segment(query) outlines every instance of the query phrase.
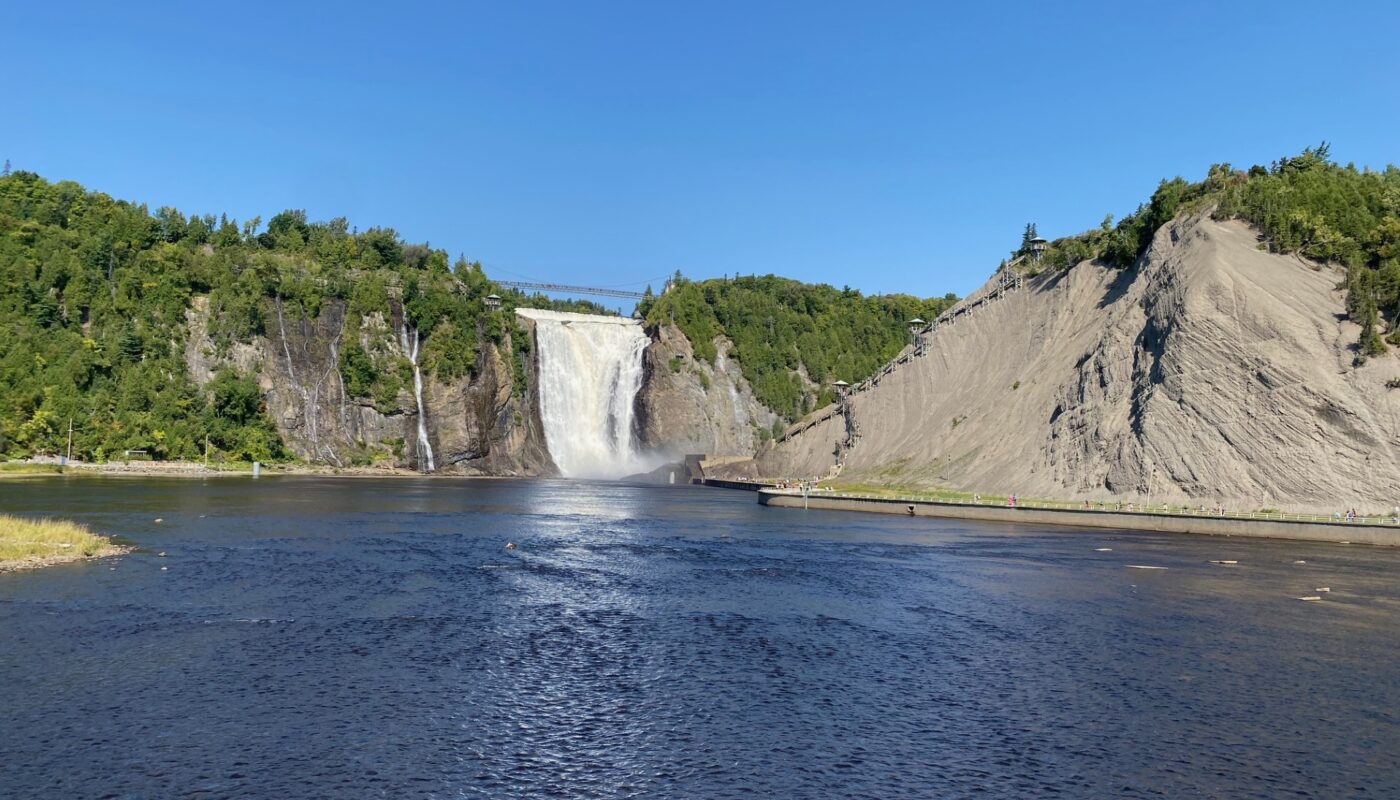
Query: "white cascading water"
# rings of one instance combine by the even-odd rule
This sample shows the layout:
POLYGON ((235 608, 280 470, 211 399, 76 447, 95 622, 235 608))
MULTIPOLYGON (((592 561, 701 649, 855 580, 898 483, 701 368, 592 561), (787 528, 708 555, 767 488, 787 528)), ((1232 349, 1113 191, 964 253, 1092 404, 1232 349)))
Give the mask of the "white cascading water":
POLYGON ((420 469, 429 473, 435 470, 433 451, 428 436, 425 409, 423 401, 423 384, 419 362, 420 340, 418 330, 413 328, 411 341, 406 324, 400 331, 401 345, 412 366, 414 381, 414 391, 417 408, 417 435, 420 469))
POLYGON ((639 322, 632 319, 518 308, 516 313, 534 321, 539 365, 539 404, 547 447, 556 465, 565 477, 618 478, 646 471, 653 466, 637 450, 633 435, 634 401, 643 379, 643 353, 649 341, 639 322))

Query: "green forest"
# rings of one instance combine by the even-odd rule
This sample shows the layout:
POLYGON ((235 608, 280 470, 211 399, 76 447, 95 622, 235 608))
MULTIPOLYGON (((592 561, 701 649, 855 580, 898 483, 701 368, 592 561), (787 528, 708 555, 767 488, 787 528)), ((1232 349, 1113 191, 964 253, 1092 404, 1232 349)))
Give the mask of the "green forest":
MULTIPOLYGON (((186 312, 194 295, 209 296, 211 336, 219 350, 270 332, 278 306, 287 318, 315 317, 326 300, 341 299, 351 316, 389 311, 391 292, 400 298, 406 321, 421 332, 424 366, 445 380, 472 373, 482 338, 502 339, 515 306, 526 306, 608 313, 600 306, 503 291, 486 278, 480 266, 426 245, 405 243, 392 228, 353 231, 344 219, 309 223, 304 212, 293 210, 241 223, 223 216, 187 216, 169 206, 155 210, 90 191, 71 181, 51 183, 34 174, 20 171, 0 177, 0 395, 0 454, 15 456, 66 453, 70 420, 74 458, 101 460, 137 449, 156 459, 196 459, 204 456, 206 442, 215 459, 276 461, 289 457, 264 407, 255 378, 226 368, 204 387, 194 385, 185 366, 186 312), (488 313, 482 300, 493 291, 503 297, 503 309, 488 313)), ((340 356, 347 389, 382 406, 393 404, 404 382, 407 364, 387 364, 352 343, 340 356)))
MULTIPOLYGON (((1326 142, 1295 155, 1240 171, 1229 164, 1212 164, 1204 180, 1193 183, 1177 178, 1162 181, 1147 203, 1114 225, 1111 216, 1097 229, 1049 243, 1041 264, 1059 270, 1095 257, 1116 268, 1131 268, 1148 248, 1158 227, 1185 211, 1210 210, 1216 219, 1241 219, 1258 227, 1270 252, 1291 253, 1345 268, 1346 310, 1361 327, 1358 360, 1386 352, 1387 344, 1400 345, 1400 170, 1391 165, 1380 171, 1333 163, 1326 142)), ((1029 246, 1027 239, 1012 258, 1024 257, 1029 246)))
POLYGON ((691 281, 677 276, 662 296, 643 301, 641 310, 649 324, 674 322, 692 343, 696 357, 713 363, 717 356, 714 337, 723 335, 733 343, 732 352, 759 401, 790 421, 833 398, 831 383, 839 379, 854 383, 872 374, 908 343, 908 321, 914 318, 931 320, 958 300, 954 295, 922 300, 908 295, 865 296, 852 289, 802 283, 772 275, 691 281))
MULTIPOLYGON (((423 366, 444 381, 472 375, 483 338, 499 341, 507 334, 515 306, 611 314, 599 304, 504 291, 486 277, 480 265, 423 244, 409 244, 390 228, 352 229, 344 218, 312 223, 303 211, 285 210, 266 221, 192 215, 165 206, 156 210, 22 171, 0 177, 0 320, 7 339, 0 357, 0 455, 64 454, 71 420, 74 458, 101 461, 135 449, 157 459, 199 459, 208 447, 214 459, 276 461, 289 458, 262 401, 256 377, 226 367, 204 386, 196 386, 185 369, 186 315, 194 296, 208 296, 210 338, 221 355, 236 343, 274 335, 287 320, 315 319, 328 299, 344 301, 349 329, 366 315, 387 312, 395 301, 423 339, 423 366), (504 298, 500 312, 486 310, 483 299, 492 292, 504 298)), ((903 346, 909 317, 933 317, 956 299, 951 296, 927 301, 901 295, 867 298, 854 291, 763 277, 693 283, 681 279, 665 297, 645 300, 642 309, 652 322, 674 316, 702 358, 714 359, 713 335, 723 332, 735 342, 734 352, 760 399, 790 419, 830 397, 830 380, 864 378, 903 346), (800 368, 818 384, 815 389, 798 378, 800 368)), ((408 366, 388 342, 366 348, 352 341, 339 354, 347 391, 386 412, 393 409, 411 379, 408 366)), ((513 337, 517 389, 523 384, 527 337, 513 337)))

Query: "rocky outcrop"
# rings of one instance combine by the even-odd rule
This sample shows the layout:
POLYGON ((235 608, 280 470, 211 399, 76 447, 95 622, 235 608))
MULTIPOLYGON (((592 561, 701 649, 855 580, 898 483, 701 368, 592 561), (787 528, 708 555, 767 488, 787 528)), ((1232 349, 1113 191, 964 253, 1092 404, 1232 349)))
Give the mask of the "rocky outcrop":
POLYGON ((485 344, 478 358, 477 378, 446 384, 432 380, 425 391, 429 423, 440 470, 472 474, 515 476, 554 474, 555 470, 545 445, 537 405, 529 395, 518 397, 512 391, 512 367, 506 359, 512 342, 508 335, 500 348, 491 343, 485 344))
MULTIPOLYGON (((928 336, 927 355, 910 358, 849 402, 860 435, 846 455, 842 481, 909 484, 1050 497, 1150 499, 1160 502, 1307 509, 1347 507, 1391 508, 1400 497, 1400 395, 1384 385, 1398 373, 1393 355, 1354 366, 1357 327, 1346 321, 1336 270, 1260 251, 1255 231, 1238 222, 1222 222, 1198 215, 1164 225, 1134 269, 1121 272, 1093 262, 1027 280, 1023 288, 928 336)), ((846 423, 838 415, 766 451, 759 463, 767 475, 829 475, 846 423)))
POLYGON ((651 331, 652 342, 645 351, 643 384, 636 400, 639 440, 646 448, 674 459, 687 454, 752 455, 759 444, 760 430, 771 428, 777 416, 756 400, 738 364, 728 355, 732 347, 726 338, 716 337, 715 344, 718 355, 713 364, 695 358, 691 344, 676 326, 665 323, 651 331))
MULTIPOLYGON (((339 367, 346 341, 357 343, 393 370, 408 359, 393 331, 402 325, 402 309, 396 304, 385 314, 366 315, 353 330, 342 300, 327 299, 315 319, 292 313, 277 300, 269 300, 265 309, 266 335, 219 349, 210 335, 207 298, 197 297, 189 308, 185 360, 192 378, 202 386, 225 364, 258 378, 269 413, 287 447, 300 459, 339 467, 385 461, 399 467, 421 469, 426 466, 417 450, 417 407, 410 383, 388 402, 350 395, 339 367)), ((425 374, 423 396, 428 438, 436 456, 436 471, 466 474, 519 475, 549 474, 553 471, 529 394, 514 392, 511 338, 508 334, 499 347, 488 340, 479 350, 474 374, 447 383, 425 374)))

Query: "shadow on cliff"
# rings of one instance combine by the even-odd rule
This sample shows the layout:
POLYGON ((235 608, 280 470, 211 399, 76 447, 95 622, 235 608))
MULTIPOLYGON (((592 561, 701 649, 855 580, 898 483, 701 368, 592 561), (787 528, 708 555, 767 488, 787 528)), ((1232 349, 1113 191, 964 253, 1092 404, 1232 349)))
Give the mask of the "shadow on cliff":
MULTIPOLYGON (((1104 309, 1113 305, 1124 297, 1138 277, 1138 264, 1132 267, 1118 270, 1118 274, 1108 286, 1103 296, 1096 305, 1100 309, 1104 309)), ((1094 264, 1106 269, 1117 269, 1112 266, 1096 260, 1094 264)))

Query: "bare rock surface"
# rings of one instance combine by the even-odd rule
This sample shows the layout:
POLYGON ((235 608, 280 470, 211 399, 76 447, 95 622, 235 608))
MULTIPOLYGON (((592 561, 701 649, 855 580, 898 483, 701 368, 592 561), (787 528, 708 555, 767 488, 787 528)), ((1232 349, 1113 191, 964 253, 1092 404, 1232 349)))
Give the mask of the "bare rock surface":
MULTIPOLYGON (((288 449, 308 463, 345 467, 364 460, 391 457, 397 467, 418 468, 416 404, 409 390, 401 390, 390 406, 377 406, 369 398, 349 396, 340 369, 340 355, 346 341, 357 341, 365 349, 381 348, 390 365, 407 358, 389 327, 402 324, 399 308, 391 321, 378 314, 363 317, 355 330, 350 329, 343 300, 327 300, 314 320, 295 314, 274 300, 266 310, 267 332, 248 343, 233 343, 221 353, 209 334, 208 298, 194 298, 189 311, 185 358, 191 377, 200 385, 210 381, 219 367, 229 365, 257 378, 270 415, 288 449)), ((503 350, 490 341, 481 348, 475 374, 444 383, 428 375, 424 395, 429 441, 437 456, 437 471, 467 474, 530 475, 551 473, 554 469, 538 433, 538 420, 527 400, 512 393, 511 341, 507 336, 503 350)))
POLYGON ((752 455, 758 444, 759 430, 771 427, 777 416, 755 399, 738 363, 730 357, 731 344, 725 337, 717 337, 714 343, 718 354, 713 364, 695 358, 691 344, 678 328, 668 324, 658 326, 652 334, 653 340, 644 353, 644 380, 636 400, 640 442, 648 449, 675 459, 687 454, 752 455))
MULTIPOLYGON (((1339 271, 1260 251, 1252 228, 1199 215, 1165 225, 1136 267, 1124 272, 1086 261, 1065 272, 1028 279, 1024 287, 929 335, 927 353, 898 366, 850 401, 860 433, 840 472, 841 481, 951 487, 972 491, 1049 497, 1147 499, 1162 502, 1290 509, 1389 508, 1400 502, 1400 394, 1384 387, 1400 370, 1393 354, 1353 367, 1358 328, 1345 320, 1339 271)), ((839 414, 764 452, 759 467, 768 476, 829 475, 846 422, 839 414)))

